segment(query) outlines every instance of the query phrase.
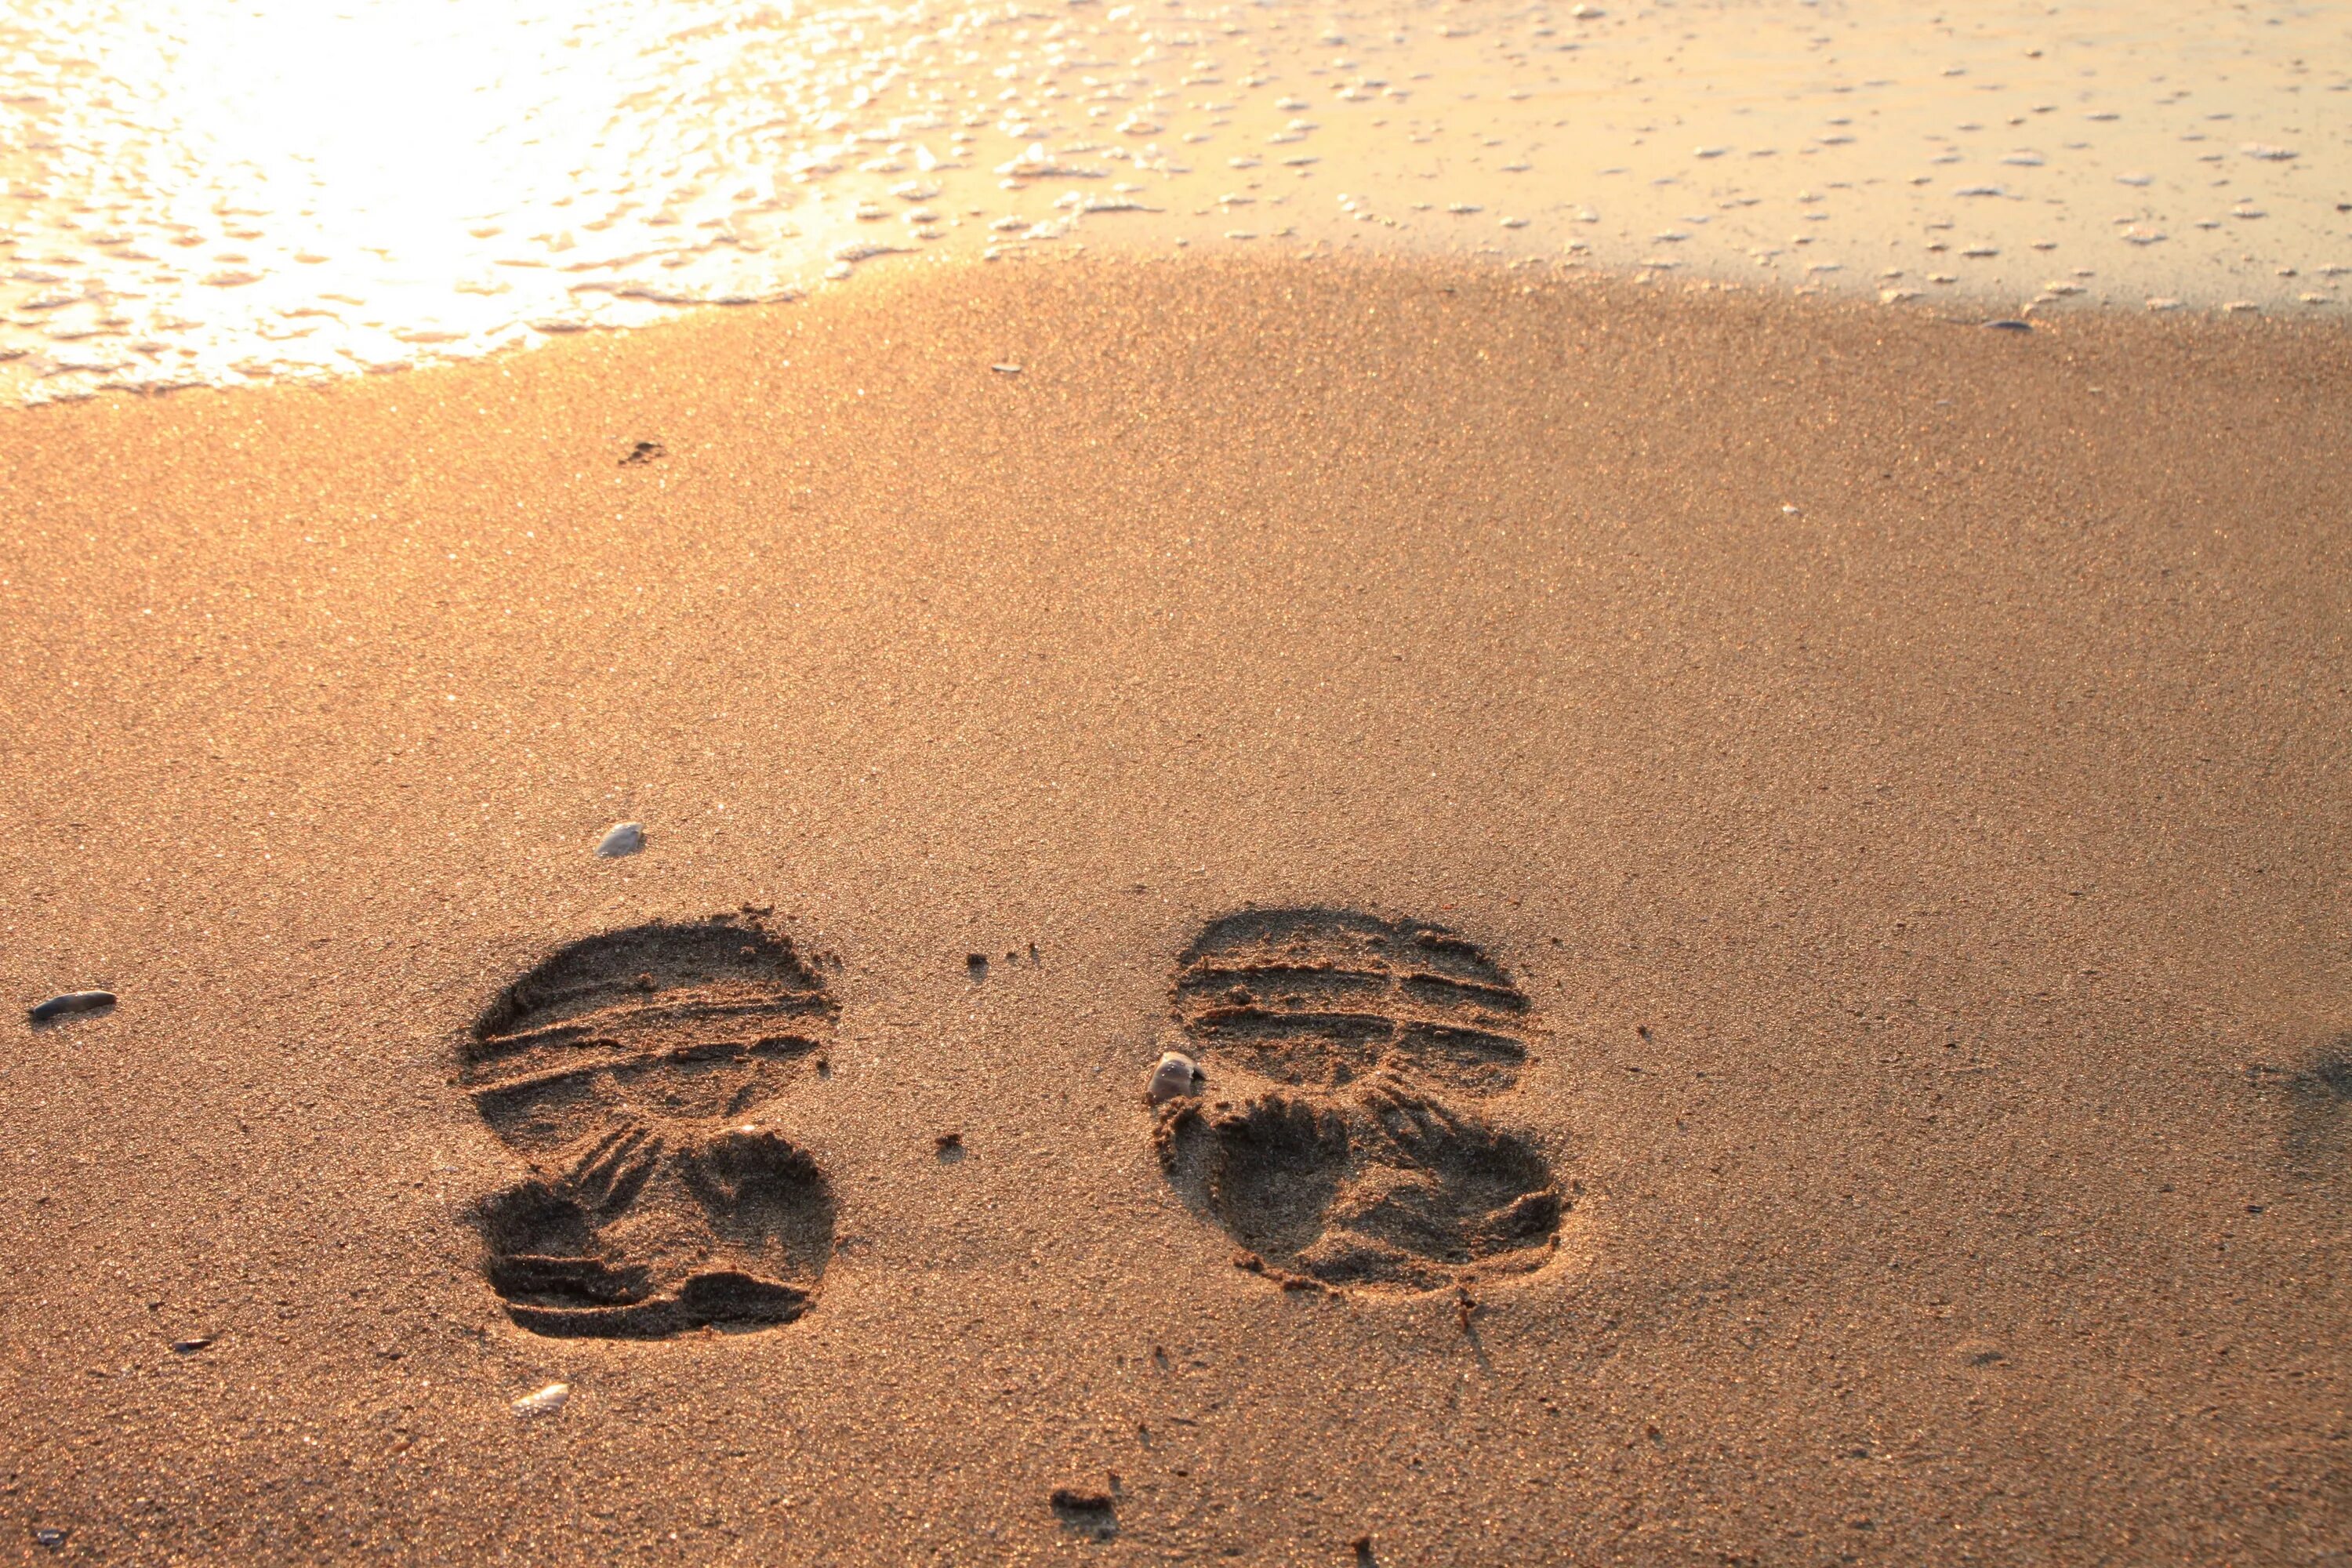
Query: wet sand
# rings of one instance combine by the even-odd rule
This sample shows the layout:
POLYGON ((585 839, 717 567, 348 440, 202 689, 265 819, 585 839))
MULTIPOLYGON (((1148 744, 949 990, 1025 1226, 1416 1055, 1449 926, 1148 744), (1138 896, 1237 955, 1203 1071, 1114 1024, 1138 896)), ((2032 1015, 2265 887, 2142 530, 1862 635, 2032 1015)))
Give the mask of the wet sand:
POLYGON ((11 415, 0 555, 8 844, 0 859, 0 977, 16 1002, 104 986, 116 1009, 14 1033, 1 1058, 1 1542, 32 1562, 2323 1562, 2350 1551, 2344 1346, 2352 1093, 2343 891, 2352 361, 2340 330, 2079 314, 2017 334, 1845 304, 1448 268, 1228 260, 933 270, 817 300, 394 377, 11 415), (833 1245, 805 1314, 782 1328, 628 1342, 527 1332, 486 1284, 473 1208, 525 1174, 458 1080, 468 1032, 504 986, 564 942, 753 906, 837 1002, 824 1055, 759 1113, 831 1184, 833 1245), (1479 947, 1527 1000, 1525 1064, 1475 1112, 1547 1162, 1567 1206, 1543 1267, 1432 1289, 1283 1289, 1161 1168, 1143 1085, 1178 1029, 1177 967, 1221 916, 1294 906, 1437 923, 1479 947), (646 824, 641 854, 592 853, 620 820, 646 824), (527 1420, 509 1403, 559 1380, 569 1404, 527 1420))

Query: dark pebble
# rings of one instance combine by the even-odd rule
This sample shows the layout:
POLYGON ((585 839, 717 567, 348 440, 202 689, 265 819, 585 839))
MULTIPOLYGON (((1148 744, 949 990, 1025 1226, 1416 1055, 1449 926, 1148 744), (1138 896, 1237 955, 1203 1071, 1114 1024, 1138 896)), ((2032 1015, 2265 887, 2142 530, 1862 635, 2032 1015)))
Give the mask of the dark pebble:
POLYGON ((2023 332, 2030 332, 2034 330, 2028 321, 2018 319, 2001 319, 1988 321, 1983 324, 1990 330, 1995 330, 2023 332))
POLYGON ((1088 1489, 1065 1487, 1055 1489, 1050 1495, 1051 1509, 1064 1526, 1099 1541, 1112 1539, 1117 1532, 1114 1500, 1108 1492, 1088 1489))
POLYGON ((107 1010, 116 1005, 117 997, 113 993, 106 991, 85 991, 60 994, 47 999, 29 1009, 28 1016, 31 1022, 40 1024, 70 1015, 107 1010))

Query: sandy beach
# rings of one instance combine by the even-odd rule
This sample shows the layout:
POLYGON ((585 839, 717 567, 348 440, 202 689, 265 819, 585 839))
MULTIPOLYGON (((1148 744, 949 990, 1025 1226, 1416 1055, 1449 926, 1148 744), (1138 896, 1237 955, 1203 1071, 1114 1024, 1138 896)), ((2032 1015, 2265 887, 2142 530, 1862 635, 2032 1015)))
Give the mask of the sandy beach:
POLYGON ((0 778, 14 806, 0 872, 0 977, 16 1003, 104 987, 114 1008, 15 1030, 1 1063, 0 1554, 37 1563, 2294 1563, 2352 1553, 2347 1462, 2347 644, 2352 356, 2333 327, 2082 314, 2010 331, 1875 307, 1440 264, 1211 260, 935 267, 816 298, 406 374, 10 413, 0 499, 0 778), (551 953, 648 1030, 676 995, 718 996, 692 931, 743 933, 749 1005, 799 1021, 728 1059, 764 1076, 731 1149, 793 1208, 790 1320, 740 1332, 641 1315, 636 1336, 531 1331, 486 1275, 485 1205, 556 1170, 485 1085, 564 1010, 551 953), (1250 1206, 1282 1140, 1239 1123, 1268 1096, 1311 1103, 1372 1180, 1366 1107, 1391 1079, 1440 1138, 1511 1152, 1513 1246, 1402 1247, 1358 1280, 1316 1218, 1250 1206), (1227 1003, 1251 943, 1387 987, 1388 1079, 1242 1048, 1296 995, 1227 1003), (1166 1049, 1199 1057, 1208 1166, 1171 1160, 1144 1087, 1166 1049), (1443 981, 1464 1029, 1408 1012, 1443 981), (617 822, 644 825, 637 854, 593 853, 617 822), (519 1417, 513 1402, 561 1382, 562 1408, 519 1417))

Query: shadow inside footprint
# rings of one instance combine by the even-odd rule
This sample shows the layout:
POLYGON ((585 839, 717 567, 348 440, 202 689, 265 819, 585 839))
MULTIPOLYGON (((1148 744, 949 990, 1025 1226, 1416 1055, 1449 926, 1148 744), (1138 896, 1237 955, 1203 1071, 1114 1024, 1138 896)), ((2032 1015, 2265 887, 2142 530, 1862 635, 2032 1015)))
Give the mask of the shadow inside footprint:
POLYGON ((1299 1099, 1276 1094, 1262 1098, 1237 1113, 1195 1117, 1183 1130, 1203 1129, 1209 1136, 1197 1142, 1201 1184, 1212 1210, 1238 1240, 1260 1255, 1282 1259, 1304 1252, 1325 1230, 1329 1208, 1349 1169, 1349 1135, 1344 1119, 1299 1099))
POLYGON ((533 1175, 482 1203, 477 1216, 486 1245, 485 1276, 519 1325, 549 1335, 651 1338, 708 1327, 740 1331, 789 1322, 805 1310, 832 1249, 835 1205, 828 1179, 805 1150, 743 1118, 792 1084, 829 1030, 837 1005, 787 942, 748 917, 722 916, 697 924, 656 923, 589 939, 559 951, 509 987, 488 1009, 462 1053, 462 1076, 490 1128, 532 1163, 533 1175))
POLYGON ((1546 1161, 1530 1143, 1440 1098, 1475 1099, 1510 1088, 1527 1057, 1527 997, 1476 946, 1439 927, 1328 910, 1252 911, 1213 921, 1183 957, 1175 985, 1175 1016, 1211 1070, 1212 1101, 1183 1096, 1160 1109, 1156 1142, 1170 1180, 1274 1273, 1340 1287, 1428 1291, 1481 1274, 1532 1269, 1549 1258, 1566 1205, 1546 1161))

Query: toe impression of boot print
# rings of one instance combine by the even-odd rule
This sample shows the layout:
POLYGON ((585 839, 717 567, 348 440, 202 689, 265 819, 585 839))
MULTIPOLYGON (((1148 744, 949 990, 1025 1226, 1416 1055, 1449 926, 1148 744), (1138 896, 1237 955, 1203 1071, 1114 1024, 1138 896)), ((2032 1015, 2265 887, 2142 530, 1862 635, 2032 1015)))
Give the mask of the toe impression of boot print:
POLYGON ((532 1174, 479 1206, 487 1278, 520 1326, 550 1335, 656 1338, 707 1327, 745 1331, 789 1322, 806 1310, 833 1247, 835 1201, 828 1179, 807 1152, 759 1123, 759 1109, 793 1088, 830 1036, 838 1004, 787 940, 750 914, 649 924, 593 937, 560 949, 505 989, 478 1021, 461 1051, 461 1078, 490 1128, 530 1163, 532 1174))

